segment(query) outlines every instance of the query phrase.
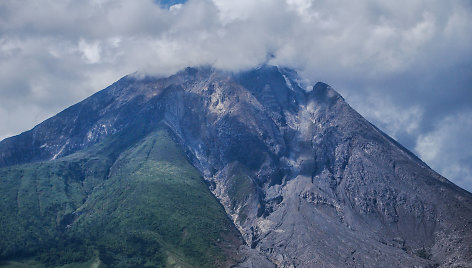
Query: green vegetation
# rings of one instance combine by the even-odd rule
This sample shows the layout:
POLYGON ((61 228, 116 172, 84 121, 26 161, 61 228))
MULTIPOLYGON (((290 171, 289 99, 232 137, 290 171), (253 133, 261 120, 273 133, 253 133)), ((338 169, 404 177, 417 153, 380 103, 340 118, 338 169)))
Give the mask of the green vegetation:
POLYGON ((0 170, 0 256, 4 261, 0 266, 11 267, 32 267, 43 266, 66 267, 107 267, 210 267, 223 265, 231 256, 224 252, 220 241, 229 240, 236 245, 241 243, 234 228, 217 201, 208 190, 199 173, 187 160, 180 148, 175 144, 167 130, 162 128, 147 135, 135 135, 125 143, 116 141, 124 136, 112 138, 86 150, 58 160, 4 168, 0 170), (19 262, 6 262, 15 260, 19 262))

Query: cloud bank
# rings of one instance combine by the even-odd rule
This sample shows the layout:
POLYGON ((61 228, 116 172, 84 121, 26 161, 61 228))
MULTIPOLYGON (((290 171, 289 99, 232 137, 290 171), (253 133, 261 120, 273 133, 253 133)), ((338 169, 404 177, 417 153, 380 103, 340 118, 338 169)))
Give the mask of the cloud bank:
POLYGON ((472 111, 472 4, 467 0, 450 1, 402 0, 391 2, 367 0, 356 1, 336 0, 199 0, 158 2, 149 0, 48 0, 39 2, 34 0, 2 0, 0 6, 0 139, 28 129, 55 113, 105 87, 124 75, 137 71, 157 75, 167 75, 190 65, 211 64, 219 68, 235 70, 253 67, 270 59, 271 64, 286 65, 298 69, 303 77, 312 82, 323 81, 332 85, 364 116, 424 159, 431 167, 466 189, 472 191, 472 129, 471 125, 472 111))

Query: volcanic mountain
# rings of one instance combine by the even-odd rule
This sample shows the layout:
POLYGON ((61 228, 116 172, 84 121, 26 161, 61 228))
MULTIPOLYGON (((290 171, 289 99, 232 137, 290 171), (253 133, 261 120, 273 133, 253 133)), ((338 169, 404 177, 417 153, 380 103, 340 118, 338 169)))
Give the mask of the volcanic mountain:
POLYGON ((258 68, 239 72, 228 72, 209 67, 187 68, 169 77, 129 75, 81 102, 72 106, 28 131, 0 142, 0 257, 4 266, 111 267, 472 267, 472 195, 433 171, 417 157, 370 123, 349 106, 337 92, 324 83, 318 83, 308 90, 301 86, 296 72, 288 68, 264 65, 258 68))

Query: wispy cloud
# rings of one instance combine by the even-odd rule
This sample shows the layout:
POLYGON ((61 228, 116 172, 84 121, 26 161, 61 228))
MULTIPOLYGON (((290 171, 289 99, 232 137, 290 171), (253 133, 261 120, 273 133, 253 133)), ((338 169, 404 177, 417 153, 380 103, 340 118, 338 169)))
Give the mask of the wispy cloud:
POLYGON ((415 149, 419 154, 421 158, 439 170, 444 176, 455 179, 456 184, 470 190, 470 178, 472 178, 472 168, 470 164, 472 161, 472 143, 470 142, 472 130, 472 110, 464 111, 456 115, 448 116, 437 123, 432 131, 421 134, 418 137, 415 149))

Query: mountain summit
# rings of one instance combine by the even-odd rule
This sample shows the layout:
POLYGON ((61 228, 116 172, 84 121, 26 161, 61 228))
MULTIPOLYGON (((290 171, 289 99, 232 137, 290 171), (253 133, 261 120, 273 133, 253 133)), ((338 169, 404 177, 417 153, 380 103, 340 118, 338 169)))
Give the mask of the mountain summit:
POLYGON ((31 130, 0 142, 0 192, 3 200, 0 204, 0 256, 7 265, 17 262, 33 265, 60 266, 72 263, 93 264, 115 267, 145 266, 156 267, 470 267, 472 260, 472 195, 436 173, 413 154, 367 121, 348 105, 339 93, 326 84, 318 82, 309 92, 300 86, 296 72, 288 68, 264 65, 256 69, 234 73, 217 70, 211 67, 188 68, 166 78, 126 76, 107 88, 45 121, 31 130))

